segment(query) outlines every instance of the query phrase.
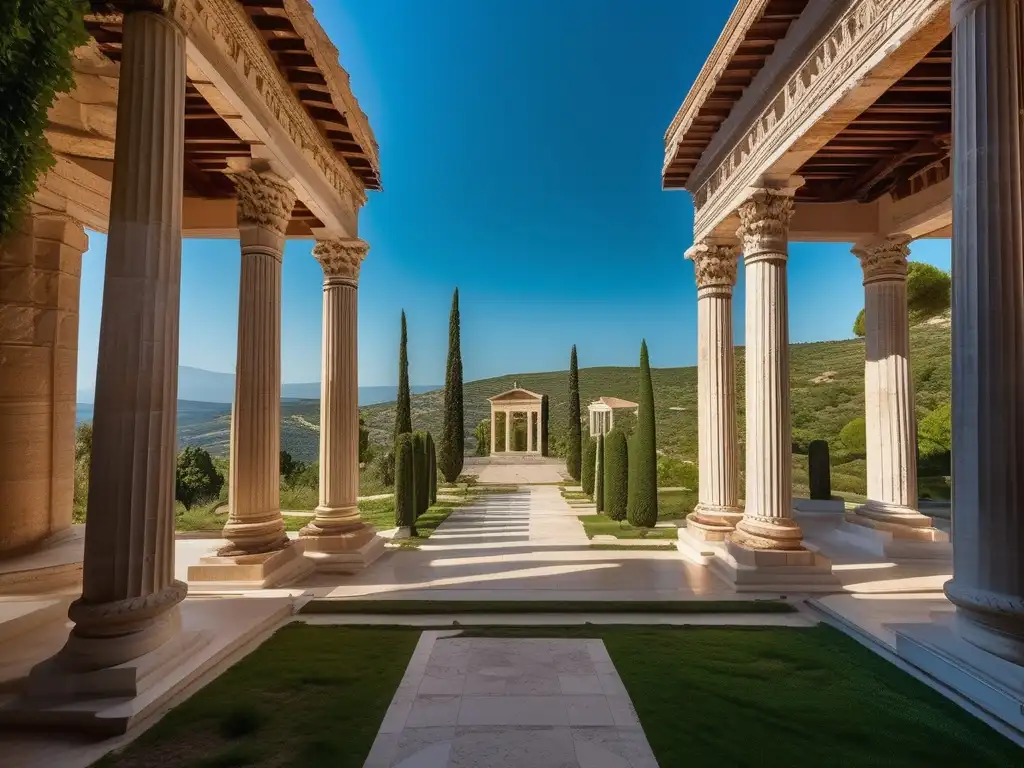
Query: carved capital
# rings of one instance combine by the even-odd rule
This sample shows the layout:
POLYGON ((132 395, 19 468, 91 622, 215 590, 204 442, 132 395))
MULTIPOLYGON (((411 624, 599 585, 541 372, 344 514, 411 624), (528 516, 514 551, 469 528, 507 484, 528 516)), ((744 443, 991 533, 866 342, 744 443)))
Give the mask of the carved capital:
POLYGON ((296 199, 295 193, 291 186, 273 173, 247 170, 230 175, 235 185, 237 194, 238 212, 237 218, 240 225, 244 223, 266 227, 281 235, 285 233, 296 199))
POLYGON ((910 252, 909 245, 912 239, 904 234, 858 244, 851 250, 860 261, 863 272, 865 285, 873 282, 906 280, 908 271, 907 258, 910 252))
POLYGON ((759 189, 737 209, 741 225, 736 234, 741 240, 745 261, 749 262, 758 258, 786 259, 788 252, 788 240, 789 224, 793 214, 793 195, 791 190, 759 189))
POLYGON ((695 244, 686 251, 685 257, 694 262, 695 278, 698 289, 713 288, 726 288, 731 289, 736 283, 739 251, 738 246, 703 241, 695 244))
POLYGON ((325 277, 325 284, 338 283, 353 285, 357 285, 361 264, 369 249, 369 244, 360 239, 345 239, 319 240, 313 250, 313 255, 321 264, 325 277))

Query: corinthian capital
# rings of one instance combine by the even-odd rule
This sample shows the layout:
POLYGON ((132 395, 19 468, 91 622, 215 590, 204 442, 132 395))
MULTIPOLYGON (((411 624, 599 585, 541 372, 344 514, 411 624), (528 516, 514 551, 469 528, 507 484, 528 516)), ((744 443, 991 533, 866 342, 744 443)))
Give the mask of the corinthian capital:
POLYGON ((903 234, 856 244, 852 250, 860 261, 864 277, 864 284, 886 280, 895 281, 906 279, 908 269, 907 260, 911 238, 903 234))
POLYGON ((313 250, 313 255, 320 263, 325 275, 325 283, 336 282, 354 284, 358 281, 361 264, 369 249, 369 244, 360 239, 337 238, 328 240, 321 240, 317 242, 313 250))
POLYGON ((698 289, 711 288, 731 288, 736 284, 738 259, 739 251, 738 246, 710 242, 705 240, 695 244, 686 251, 685 258, 694 262, 695 278, 698 289))
POLYGON ((745 259, 749 261, 756 257, 773 255, 778 258, 785 258, 788 251, 788 238, 789 224, 793 214, 793 190, 762 189, 757 191, 745 202, 738 207, 738 214, 742 223, 736 234, 741 240, 745 259))
POLYGON ((284 236, 296 199, 295 192, 287 182, 271 172, 258 172, 254 170, 244 170, 231 175, 236 187, 239 224, 253 224, 271 229, 280 235, 284 236))

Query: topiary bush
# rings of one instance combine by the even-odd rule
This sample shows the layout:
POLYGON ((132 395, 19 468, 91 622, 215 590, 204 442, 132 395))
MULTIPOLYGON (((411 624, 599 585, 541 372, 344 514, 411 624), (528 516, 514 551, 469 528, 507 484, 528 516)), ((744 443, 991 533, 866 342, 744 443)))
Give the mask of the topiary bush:
POLYGON ((436 504, 437 498, 437 477, 438 473, 437 456, 437 450, 433 439, 431 433, 427 433, 426 437, 427 441, 428 461, 428 495, 429 505, 436 504))
POLYGON ((850 454, 859 458, 866 457, 866 423, 864 417, 857 417, 848 422, 841 430, 839 434, 840 441, 850 454))
POLYGON ((39 177, 53 164, 52 151, 43 133, 48 123, 48 111, 57 94, 70 91, 74 86, 72 50, 89 39, 82 20, 88 4, 80 0, 4 0, 0 5, 0 102, 3 106, 3 117, 0 121, 0 241, 13 231, 36 188, 39 177))
POLYGON ((602 433, 597 439, 595 470, 595 486, 593 496, 595 503, 597 514, 603 513, 604 503, 604 459, 605 439, 602 433))
POLYGON ((596 454, 597 447, 596 440, 592 438, 587 438, 583 444, 583 448, 580 478, 581 486, 584 493, 593 496, 595 488, 595 476, 596 454))
POLYGON ((604 439, 604 461, 603 484, 604 499, 603 504, 604 514, 614 520, 620 521, 626 519, 627 505, 628 463, 628 452, 625 434, 614 427, 604 439))
POLYGON ((395 519, 396 526, 410 529, 412 535, 416 535, 415 523, 416 519, 415 482, 415 476, 412 434, 402 433, 396 437, 395 446, 395 519))
POLYGON ((429 507, 429 460, 427 444, 427 433, 423 431, 417 431, 412 434, 413 448, 415 513, 417 518, 429 507))
POLYGON ((808 480, 811 500, 828 500, 832 499, 831 482, 831 468, 828 443, 823 440, 814 440, 808 446, 808 480))
POLYGON ((633 436, 629 459, 627 512, 627 521, 635 527, 655 527, 658 517, 656 428, 655 423, 655 408, 652 379, 646 342, 642 341, 640 357, 640 387, 639 408, 636 431, 633 436))

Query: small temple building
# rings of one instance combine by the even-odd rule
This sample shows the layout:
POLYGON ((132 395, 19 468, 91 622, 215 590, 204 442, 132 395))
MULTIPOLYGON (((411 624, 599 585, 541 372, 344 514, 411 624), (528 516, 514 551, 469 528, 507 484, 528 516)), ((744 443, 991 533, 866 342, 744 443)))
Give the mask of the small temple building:
POLYGON ((588 405, 589 421, 589 432, 592 437, 607 434, 614 426, 616 412, 629 412, 636 415, 639 408, 638 404, 621 398, 613 397, 602 397, 588 405))
POLYGON ((491 414, 490 419, 490 453, 520 453, 541 455, 546 439, 542 432, 546 428, 542 415, 543 395, 521 388, 516 381, 512 389, 489 398, 491 414), (513 435, 516 425, 525 420, 526 438, 525 449, 516 450, 513 435), (503 449, 499 451, 496 444, 500 414, 503 433, 503 449))

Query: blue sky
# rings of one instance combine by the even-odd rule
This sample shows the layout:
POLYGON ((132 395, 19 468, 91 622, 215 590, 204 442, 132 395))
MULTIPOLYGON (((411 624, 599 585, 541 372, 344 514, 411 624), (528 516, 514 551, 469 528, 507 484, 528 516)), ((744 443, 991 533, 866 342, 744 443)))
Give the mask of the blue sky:
MULTIPOLYGON (((732 4, 647 0, 518 0, 509 3, 484 0, 313 0, 318 17, 334 42, 379 142, 384 193, 372 193, 360 220, 360 233, 371 245, 360 286, 360 385, 395 384, 399 314, 404 307, 409 318, 411 380, 420 384, 443 383, 451 290, 460 286, 464 367, 467 380, 514 372, 564 369, 572 343, 578 346, 581 366, 637 364, 640 339, 646 337, 654 366, 693 365, 696 357, 696 297, 692 265, 682 259, 692 234, 692 210, 687 193, 660 190, 663 134, 724 25, 732 4)), ((187 240, 183 248, 180 363, 218 371, 234 370, 240 256, 236 242, 187 240)), ((790 260, 790 329, 793 342, 846 338, 863 301, 859 266, 846 245, 792 244, 790 260)), ((317 381, 320 368, 320 273, 308 242, 294 241, 286 249, 283 284, 282 374, 287 382, 317 381)), ((95 375, 105 238, 93 233, 82 276, 79 388, 92 388, 95 375)), ((949 270, 949 241, 915 242, 912 256, 949 270)), ((736 343, 742 343, 743 278, 736 293, 736 343)))

